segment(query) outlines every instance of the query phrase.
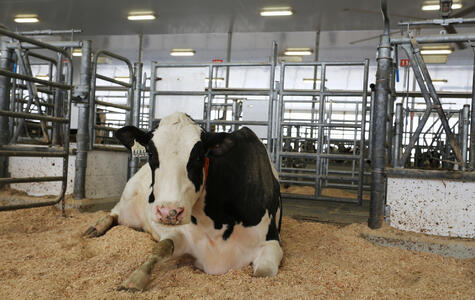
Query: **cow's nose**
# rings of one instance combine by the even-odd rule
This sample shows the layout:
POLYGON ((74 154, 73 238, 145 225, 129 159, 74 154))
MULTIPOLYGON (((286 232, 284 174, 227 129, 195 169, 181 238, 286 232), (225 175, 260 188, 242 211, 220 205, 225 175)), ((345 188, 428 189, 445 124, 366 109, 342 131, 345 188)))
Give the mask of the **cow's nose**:
POLYGON ((159 221, 164 224, 174 225, 176 224, 183 218, 184 214, 184 207, 173 208, 163 207, 157 207, 157 216, 159 221))

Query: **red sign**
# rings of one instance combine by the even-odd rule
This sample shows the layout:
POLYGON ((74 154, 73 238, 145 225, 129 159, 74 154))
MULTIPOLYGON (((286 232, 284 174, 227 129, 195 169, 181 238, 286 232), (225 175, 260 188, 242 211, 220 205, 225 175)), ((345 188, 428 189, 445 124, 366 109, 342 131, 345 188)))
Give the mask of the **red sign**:
POLYGON ((223 60, 221 59, 213 59, 212 62, 215 63, 223 63, 223 60))
POLYGON ((409 59, 400 59, 400 65, 401 67, 405 67, 409 66, 409 59))

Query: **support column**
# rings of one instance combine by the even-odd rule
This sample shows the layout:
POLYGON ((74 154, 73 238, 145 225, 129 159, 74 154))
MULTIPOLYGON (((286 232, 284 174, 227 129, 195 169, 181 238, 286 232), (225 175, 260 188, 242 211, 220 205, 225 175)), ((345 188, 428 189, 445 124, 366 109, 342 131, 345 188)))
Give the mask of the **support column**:
POLYGON ((75 164, 75 174, 73 195, 75 199, 80 199, 85 198, 85 186, 87 162, 87 155, 89 148, 89 127, 95 125, 90 123, 89 112, 91 73, 92 70, 91 65, 91 41, 83 41, 80 74, 80 83, 75 90, 75 96, 82 100, 78 104, 79 113, 78 118, 77 145, 77 152, 75 164))
POLYGON ((387 107, 390 91, 390 83, 392 59, 391 56, 391 49, 389 33, 389 20, 387 17, 387 5, 386 0, 382 0, 381 3, 385 26, 384 33, 381 37, 378 49, 378 67, 376 75, 376 85, 374 107, 373 133, 372 174, 370 208, 370 214, 368 222, 369 227, 373 229, 379 228, 383 225, 385 202, 386 178, 385 180, 386 135, 387 107))
MULTIPOLYGON (((0 76, 0 109, 9 111, 10 106, 10 78, 5 76, 0 76)), ((13 52, 7 48, 7 43, 6 39, 0 39, 0 49, 1 53, 0 60, 0 68, 5 70, 12 71, 12 58, 13 52)), ((4 145, 8 144, 10 138, 9 125, 9 116, 0 116, 0 145, 4 145)), ((0 177, 8 177, 8 156, 0 156, 0 177)))

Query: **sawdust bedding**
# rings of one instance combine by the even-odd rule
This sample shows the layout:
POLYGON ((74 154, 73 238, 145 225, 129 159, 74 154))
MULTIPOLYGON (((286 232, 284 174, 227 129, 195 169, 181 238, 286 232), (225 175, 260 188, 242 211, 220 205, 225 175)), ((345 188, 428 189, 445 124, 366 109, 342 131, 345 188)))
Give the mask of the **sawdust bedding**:
POLYGON ((102 237, 91 239, 84 239, 79 235, 106 212, 82 213, 75 210, 67 211, 68 218, 61 217, 61 212, 53 207, 48 207, 0 213, 0 299, 189 299, 193 298, 220 299, 475 299, 475 259, 460 260, 432 254, 416 253, 399 249, 375 246, 361 237, 361 233, 368 230, 366 226, 356 224, 344 227, 328 224, 303 222, 288 218, 283 219, 282 239, 284 258, 278 275, 273 278, 253 278, 251 266, 219 276, 206 274, 194 268, 190 257, 173 260, 155 268, 146 292, 133 294, 125 291, 117 291, 117 287, 146 257, 154 242, 148 234, 122 226, 115 227, 102 237))

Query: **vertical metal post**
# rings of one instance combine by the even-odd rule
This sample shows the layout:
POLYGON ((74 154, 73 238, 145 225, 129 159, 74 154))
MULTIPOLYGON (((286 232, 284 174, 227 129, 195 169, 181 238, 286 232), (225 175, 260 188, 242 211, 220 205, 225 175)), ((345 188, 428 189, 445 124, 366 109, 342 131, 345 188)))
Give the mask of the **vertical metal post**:
MULTIPOLYGON (((279 89, 280 93, 279 94, 279 100, 277 106, 278 111, 277 116, 277 122, 276 122, 278 130, 277 134, 276 157, 277 171, 279 172, 281 171, 282 163, 281 155, 280 154, 282 150, 283 123, 285 111, 284 99, 283 92, 285 88, 284 84, 285 74, 285 67, 286 69, 285 62, 281 64, 280 76, 279 89)), ((289 130, 290 132, 290 127, 289 130)))
POLYGON ((469 116, 470 106, 467 104, 463 106, 462 113, 462 119, 459 121, 461 126, 462 132, 460 132, 462 159, 462 170, 466 170, 467 162, 468 137, 468 135, 470 120, 469 116))
POLYGON ((471 118, 470 125, 471 123, 470 136, 470 168, 471 170, 475 170, 475 45, 472 45, 472 50, 474 54, 473 70, 472 91, 471 113, 471 118))
POLYGON ((397 103, 396 105, 395 116, 395 131, 392 155, 393 155, 392 161, 393 167, 397 168, 398 167, 402 167, 400 163, 400 152, 402 143, 403 123, 403 107, 402 109, 403 104, 401 103, 397 103))
POLYGON ((375 91, 375 85, 373 84, 372 83, 370 87, 371 89, 371 94, 370 111, 369 130, 368 155, 368 157, 371 161, 372 155, 372 150, 373 130, 373 125, 372 127, 374 116, 374 111, 375 91))
MULTIPOLYGON (((226 63, 230 63, 231 59, 232 47, 232 31, 228 32, 227 40, 226 55, 226 60, 225 58, 226 63)), ((229 88, 230 67, 226 65, 225 70, 225 88, 229 88)), ((227 120, 227 105, 223 106, 223 114, 224 120, 227 120)), ((238 118, 235 114, 236 110, 232 110, 232 119, 233 121, 238 119, 238 118)), ((232 124, 231 127, 231 131, 233 132, 237 129, 236 124, 232 124)), ((228 95, 225 95, 225 104, 227 104, 228 104, 228 95)))
MULTIPOLYGON (((315 43, 314 56, 314 62, 318 62, 319 58, 319 54, 320 34, 320 30, 317 30, 316 35, 315 43)), ((313 80, 313 90, 316 90, 317 86, 317 85, 317 84, 318 65, 314 65, 313 80)), ((316 96, 312 97, 311 116, 311 123, 314 123, 315 119, 315 104, 316 96)), ((310 130, 310 137, 314 139, 314 135, 313 132, 314 130, 313 125, 310 130)))
POLYGON ((364 154, 365 144, 366 122, 367 100, 367 95, 369 71, 369 59, 365 59, 364 72, 363 89, 362 102, 361 123, 360 142, 360 146, 358 176, 358 204, 360 205, 362 204, 363 196, 364 172, 364 154))
POLYGON ((89 115, 90 103, 91 65, 91 41, 87 40, 83 41, 81 62, 80 71, 80 83, 78 87, 76 87, 75 96, 81 100, 78 104, 78 120, 77 143, 77 151, 75 165, 75 173, 73 197, 76 199, 80 199, 85 198, 85 186, 87 162, 87 153, 90 147, 89 142, 89 127, 93 127, 95 125, 90 123, 89 115))
MULTIPOLYGON (((133 104, 131 107, 132 109, 132 126, 139 127, 140 109, 140 99, 141 91, 142 75, 143 63, 135 63, 134 66, 135 81, 134 81, 133 104)), ((136 157, 130 157, 129 164, 129 178, 137 172, 139 163, 139 159, 136 157)))
POLYGON ((325 107, 325 97, 324 93, 325 91, 326 69, 326 65, 322 62, 320 73, 321 73, 320 77, 321 81, 320 85, 319 106, 319 112, 318 123, 322 124, 318 128, 318 137, 317 154, 316 161, 315 192, 314 194, 315 198, 319 197, 321 193, 321 176, 322 172, 321 171, 323 166, 321 164, 322 159, 321 156, 323 153, 323 145, 324 141, 323 137, 324 129, 322 125, 325 123, 324 117, 325 107))
POLYGON ((393 138, 393 132, 392 128, 394 116, 394 108, 395 98, 396 70, 396 66, 393 64, 391 64, 391 68, 390 75, 391 73, 390 82, 390 92, 388 100, 387 110, 387 114, 386 133, 387 155, 387 159, 388 161, 392 160, 392 152, 393 144, 392 146, 393 138))
POLYGON ((149 100, 149 130, 153 130, 153 123, 155 112, 156 99, 155 98, 156 80, 157 62, 153 61, 151 65, 150 85, 149 100))
POLYGON ((374 106, 373 134, 372 173, 370 209, 370 214, 368 222, 369 227, 374 229, 382 226, 384 218, 385 198, 385 191, 386 185, 385 176, 386 140, 387 105, 390 88, 389 84, 392 60, 391 55, 391 49, 389 33, 389 20, 387 16, 387 0, 381 0, 381 10, 383 14, 384 24, 384 33, 381 37, 378 49, 378 67, 376 75, 376 90, 374 106))
POLYGON ((210 63, 209 67, 208 78, 209 78, 208 83, 208 95, 207 93, 208 100, 206 108, 206 129, 209 133, 211 130, 211 118, 212 98, 212 87, 213 75, 214 65, 210 63))
POLYGON ((273 114, 274 92, 274 86, 275 72, 277 53, 277 43, 273 40, 272 47, 271 59, 270 74, 269 90, 268 113, 268 117, 267 122, 268 120, 267 131, 267 150, 269 155, 271 155, 273 142, 272 135, 273 114))
MULTIPOLYGON (((10 106, 10 78, 0 75, 0 109, 8 111, 10 106)), ((13 65, 12 63, 11 65, 13 52, 7 48, 7 39, 3 37, 0 41, 0 54, 1 52, 0 61, 0 68, 5 70, 12 71, 13 65)), ((9 127, 9 116, 0 116, 0 145, 4 145, 8 144, 10 136, 9 127)), ((0 156, 0 177, 7 177, 8 169, 8 156, 0 156)))
MULTIPOLYGON (((64 91, 60 89, 56 89, 54 95, 54 116, 58 117, 61 116, 61 108, 63 100, 64 91)), ((55 78, 56 82, 62 82, 63 76, 62 71, 63 73, 63 55, 58 52, 58 58, 56 66, 56 74, 55 78)), ((59 142, 60 136, 60 124, 56 123, 52 123, 53 128, 52 145, 59 145, 60 141, 59 142)))

